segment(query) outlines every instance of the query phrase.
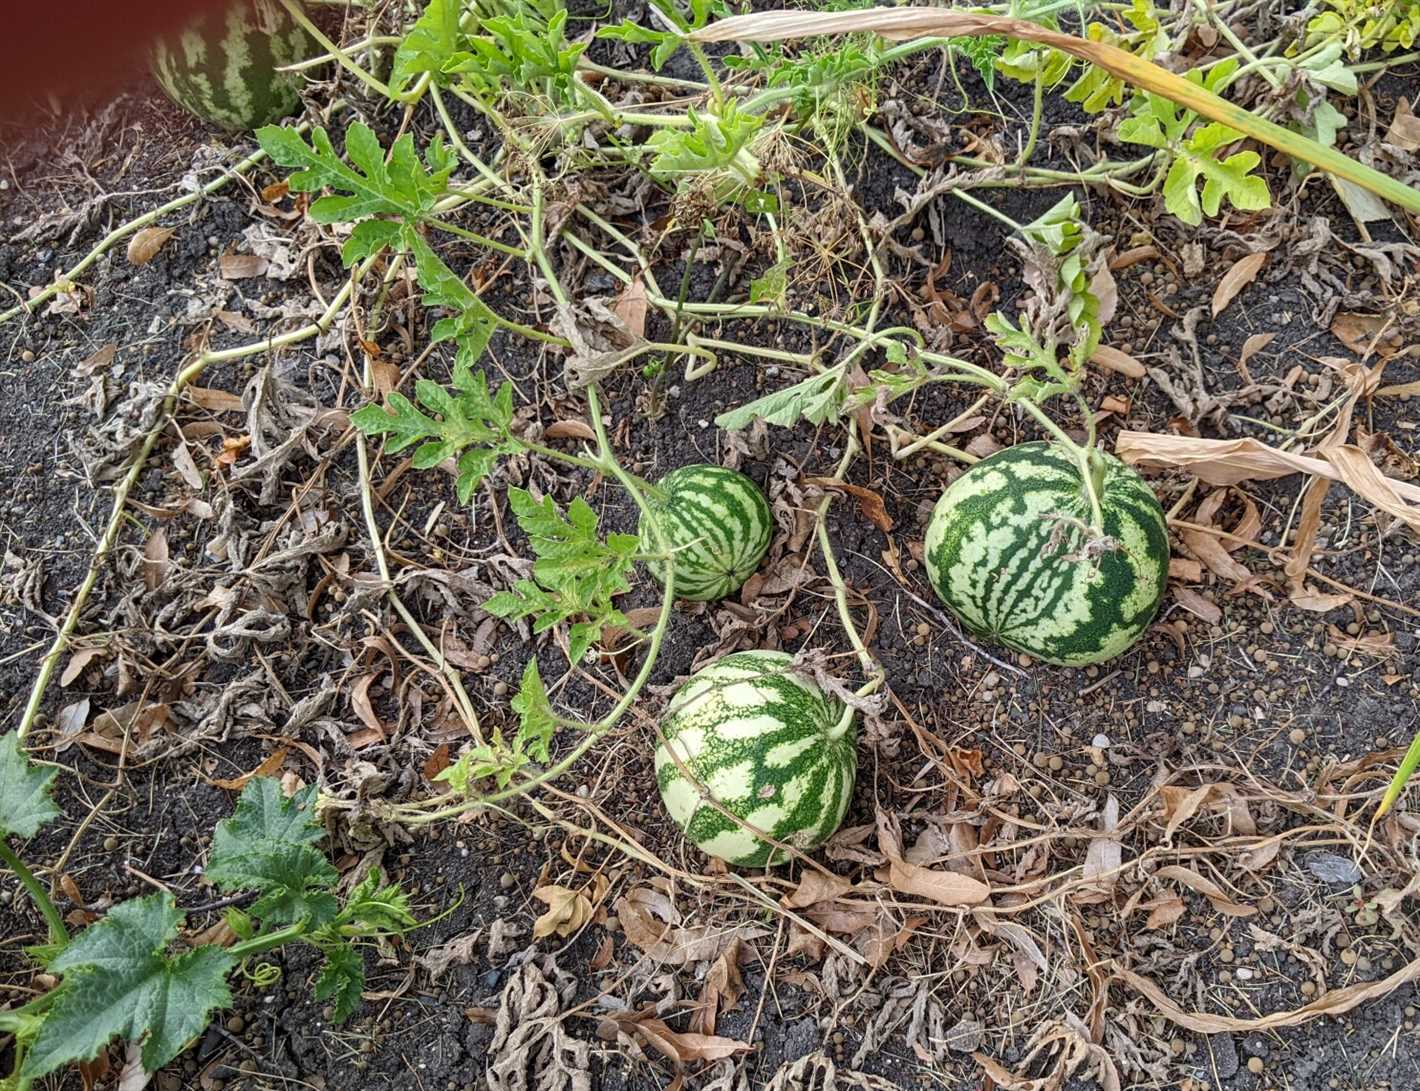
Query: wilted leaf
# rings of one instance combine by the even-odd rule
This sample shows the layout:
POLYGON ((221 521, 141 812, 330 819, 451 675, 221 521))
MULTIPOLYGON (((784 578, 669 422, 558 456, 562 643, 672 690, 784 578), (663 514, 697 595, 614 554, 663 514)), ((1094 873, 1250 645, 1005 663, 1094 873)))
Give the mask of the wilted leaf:
POLYGON ((1266 262, 1268 254, 1264 251, 1246 255, 1233 264, 1219 280, 1214 291, 1211 308, 1213 317, 1217 317, 1237 295, 1240 291, 1254 280, 1266 262))
POLYGON ((114 343, 107 343, 96 350, 89 356, 79 363, 79 370, 86 375, 91 375, 108 367, 116 357, 117 347, 114 343))
POLYGON ((363 675, 352 685, 350 697, 351 706, 365 727, 382 738, 386 735, 382 722, 375 711, 368 692, 371 685, 380 675, 376 672, 371 672, 363 675))
POLYGON ((846 878, 814 869, 804 870, 797 888, 781 900, 781 904, 789 908, 805 908, 820 902, 839 897, 852 889, 852 883, 846 878))
POLYGON ((1218 606, 1190 588, 1176 585, 1171 588, 1172 598, 1181 606, 1208 624, 1216 626, 1222 619, 1222 611, 1218 606))
POLYGON ((1131 355, 1109 345, 1098 345, 1091 356, 1090 363, 1133 379, 1143 379, 1147 373, 1146 367, 1131 355))
POLYGON ((127 259, 131 265, 142 266, 152 260, 175 233, 175 229, 150 225, 138 231, 130 238, 127 248, 127 259))
POLYGON ((1242 347, 1238 361, 1237 366, 1246 381, 1251 382, 1251 377, 1247 370, 1247 364, 1256 354, 1264 349, 1276 336, 1276 331, 1271 332, 1254 334, 1246 339, 1242 347))
POLYGON ((1325 458, 1308 457, 1281 451, 1252 439, 1218 440, 1184 436, 1122 431, 1116 439, 1116 454, 1129 465, 1179 468, 1212 484, 1227 485, 1247 480, 1280 478, 1297 472, 1322 476, 1342 482, 1372 504, 1420 531, 1420 486, 1382 475, 1361 449, 1348 444, 1329 447, 1320 452, 1325 458))
POLYGON ((1324 882, 1331 884, 1348 886, 1360 883, 1364 878, 1364 873, 1351 858, 1327 851, 1315 851, 1305 854, 1304 861, 1309 871, 1324 882))
POLYGON ((1256 907, 1242 905, 1234 901, 1215 883, 1187 867, 1180 865, 1169 865, 1159 869, 1155 874, 1157 878, 1176 881, 1208 899, 1216 910, 1226 915, 1236 917, 1248 917, 1256 913, 1256 907))
POLYGON ((1112 792, 1108 795, 1100 820, 1100 835, 1092 838, 1087 848, 1081 878, 1094 882, 1096 891, 1103 893, 1111 890, 1117 881, 1122 862, 1122 843, 1115 834, 1119 816, 1119 802, 1112 792))
POLYGON ((738 964, 743 951, 743 944, 736 938, 717 958, 707 974, 700 994, 698 1006, 692 1016, 689 1030, 706 1035, 714 1035, 719 1012, 733 1009, 745 990, 738 964))
POLYGON ((653 1008, 640 1012, 612 1012, 605 1015, 598 1035, 614 1040, 617 1031, 638 1038, 675 1063, 682 1064, 699 1061, 716 1061, 748 1052, 752 1047, 742 1042, 728 1038, 691 1032, 677 1032, 652 1014, 653 1008))
POLYGON ((281 746, 254 768, 238 777, 229 779, 215 779, 210 782, 215 786, 227 790, 239 791, 245 788, 248 782, 255 778, 275 776, 280 771, 289 752, 288 748, 281 746))
POLYGON ((879 809, 878 816, 878 840, 880 848, 889 861, 885 880, 892 888, 902 893, 924 898, 946 906, 960 906, 977 905, 987 901, 991 892, 986 884, 972 877, 954 872, 940 871, 908 863, 902 856, 901 837, 896 818, 879 809))
POLYGON ((1182 917, 1186 909, 1186 904, 1179 896, 1167 895, 1140 907, 1150 909, 1144 928, 1152 930, 1164 928, 1174 923, 1182 917))
POLYGON ((219 257, 219 269, 221 277, 226 280, 235 280, 255 278, 263 275, 268 267, 268 259, 252 254, 224 254, 219 257))
POLYGON ((145 544, 143 552, 143 564, 142 568, 144 584, 148 591, 154 591, 160 586, 167 574, 169 561, 169 550, 164 528, 160 526, 153 533, 145 544))
POLYGON ((595 430, 584 421, 577 419, 565 419, 554 422, 545 429, 544 436, 549 439, 575 438, 594 442, 596 438, 595 430))
POLYGON ((637 338, 644 338, 648 303, 646 291, 641 277, 637 276, 622 289, 611 309, 621 320, 632 335, 637 338))
POLYGON ((556 885, 544 885, 533 890, 533 896, 548 905, 548 909, 534 922, 533 935, 536 940, 555 934, 564 938, 579 930, 592 918, 592 905, 584 893, 556 885))
POLYGON ((1386 142, 1410 152, 1420 151, 1420 120, 1412 111, 1410 102, 1404 96, 1397 99, 1394 115, 1385 137, 1386 142))
POLYGON ((847 492, 857 500, 860 512, 875 526, 884 533, 889 533, 895 523, 886 511, 884 501, 880 494, 870 489, 833 478, 821 477, 804 478, 805 484, 847 492))

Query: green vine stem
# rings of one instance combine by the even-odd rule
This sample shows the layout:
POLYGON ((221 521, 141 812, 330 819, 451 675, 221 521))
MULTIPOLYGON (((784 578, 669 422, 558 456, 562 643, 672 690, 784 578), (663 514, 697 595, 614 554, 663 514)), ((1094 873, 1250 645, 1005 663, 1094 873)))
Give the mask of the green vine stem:
POLYGON ((0 837, 0 863, 12 871, 46 921, 51 945, 62 947, 67 944, 70 937, 64 921, 48 893, 26 864, 9 846, 4 839, 0 837))

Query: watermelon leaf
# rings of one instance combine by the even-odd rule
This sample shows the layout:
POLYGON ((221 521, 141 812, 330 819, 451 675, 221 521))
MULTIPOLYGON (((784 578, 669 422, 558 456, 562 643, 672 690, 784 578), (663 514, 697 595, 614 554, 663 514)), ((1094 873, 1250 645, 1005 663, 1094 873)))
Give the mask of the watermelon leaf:
POLYGON ((510 590, 497 593, 482 605, 485 611, 508 620, 532 619, 534 632, 543 632, 565 621, 579 621, 569 641, 569 660, 575 664, 585 655, 604 626, 625 626, 625 616, 612 605, 612 598, 629 590, 627 576, 641 544, 635 535, 612 533, 603 541, 598 534, 596 512, 580 497, 573 500, 565 517, 549 496, 537 501, 523 489, 512 487, 507 490, 508 501, 536 556, 532 581, 520 580, 510 590))
POLYGON ((846 399, 845 369, 838 365, 785 389, 773 392, 746 404, 720 414, 715 419, 716 426, 735 432, 747 427, 757 418, 779 427, 792 427, 803 419, 819 425, 837 419, 846 399))
POLYGON ((397 94, 402 94, 418 76, 428 71, 440 86, 448 84, 446 67, 457 63, 468 53, 459 51, 461 36, 459 21, 462 4, 457 0, 429 0, 424 11, 397 48, 393 62, 390 87, 397 94))

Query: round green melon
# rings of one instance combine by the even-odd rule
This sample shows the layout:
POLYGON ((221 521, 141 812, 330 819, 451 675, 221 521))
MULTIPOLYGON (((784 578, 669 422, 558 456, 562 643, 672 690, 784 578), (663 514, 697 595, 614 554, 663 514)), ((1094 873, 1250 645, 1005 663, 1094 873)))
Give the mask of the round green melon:
POLYGON ((792 657, 784 652, 754 651, 728 654, 696 672, 673 696, 661 726, 663 740, 655 752, 655 767, 660 794, 671 817, 691 841, 704 852, 738 866, 759 867, 781 863, 790 856, 705 802, 708 797, 754 828, 804 852, 822 844, 839 827, 851 799, 856 771, 856 729, 843 704, 809 679, 791 671, 792 657))
MULTIPOLYGON (((765 495, 753 481, 737 471, 716 465, 699 464, 683 467, 667 474, 656 486, 648 498, 674 553, 675 594, 692 601, 716 601, 739 589, 758 566, 770 544, 773 522, 765 495)), ((644 513, 638 527, 642 552, 654 554, 660 551, 644 513)), ((648 566, 659 581, 662 576, 663 564, 653 561, 648 566)))
POLYGON ((1119 656, 1137 640, 1154 619, 1166 587, 1170 557, 1165 518, 1157 498, 1137 473, 1103 450, 1095 453, 1104 537, 1096 539, 1087 532, 1093 515, 1078 462, 1071 452, 1058 445, 1032 441, 1008 448, 979 462, 947 487, 929 519, 924 549, 928 577, 939 595, 968 630, 1049 663, 1079 667, 1119 656))
POLYGON ((277 0, 243 0, 237 4, 202 15, 178 35, 160 43, 153 52, 152 65, 155 78, 174 102, 208 122, 233 130, 251 130, 290 115, 298 109, 303 78, 297 73, 279 72, 278 68, 305 60, 317 53, 316 44, 277 0))

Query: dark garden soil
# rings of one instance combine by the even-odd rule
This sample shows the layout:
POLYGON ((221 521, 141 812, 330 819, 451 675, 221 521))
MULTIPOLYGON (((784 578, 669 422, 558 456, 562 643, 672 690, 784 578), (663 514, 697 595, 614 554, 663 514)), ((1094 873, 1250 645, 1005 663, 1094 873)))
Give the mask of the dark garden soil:
MULTIPOLYGON (((674 363, 654 387, 634 372, 608 380, 606 413, 624 465, 649 479, 690 461, 734 463, 767 488, 781 529, 759 581, 737 602, 678 608, 650 686, 633 715, 537 798, 412 831, 381 821, 376 804, 420 799, 467 738, 445 690, 377 585, 348 413, 360 405, 361 336, 400 374, 449 375, 407 280, 396 280, 387 303, 298 346, 211 366, 183 396, 132 491, 123 530, 47 692, 30 744, 59 768, 64 820, 23 848, 77 926, 127 896, 171 889, 193 934, 221 921, 201 874, 212 827, 234 804, 232 783, 258 767, 333 796, 329 849, 343 873, 379 864, 408 889, 429 925, 368 953, 365 1004, 341 1027, 311 997, 313 952, 278 954, 276 985, 235 984, 236 1004, 155 1081, 161 1088, 467 1089, 658 1088, 996 1087, 1131 1087, 1311 1091, 1420 1087, 1420 1027, 1413 984, 1397 983, 1341 1015, 1275 1029, 1243 1023, 1420 966, 1420 924, 1409 896, 1420 826, 1408 797, 1366 843, 1369 813, 1420 720, 1420 541, 1338 483, 1327 496, 1311 567, 1353 600, 1322 614, 1289 602, 1283 534, 1296 531, 1301 477, 1246 482, 1224 495, 1176 470, 1151 476, 1166 512, 1252 540, 1228 555, 1252 577, 1227 579, 1176 535, 1177 593, 1145 639, 1121 659, 1083 672, 1045 667, 966 641, 939 607, 919 564, 926 513, 960 464, 929 451, 895 462, 880 430, 847 479, 883 500, 887 534, 846 494, 827 522, 859 624, 885 668, 893 702, 860 739, 860 778, 845 830, 820 858, 873 895, 781 915, 766 908, 798 883, 797 865, 753 884, 708 866, 662 815, 650 763, 654 718, 673 682, 721 650, 821 647, 848 676, 855 668, 805 516, 843 453, 841 428, 753 429, 732 442, 714 416, 800 376, 728 353, 712 374, 687 384, 674 363), (991 909, 945 911, 877 884, 879 815, 900 823, 909 860, 972 872, 984 863, 997 896, 991 909), (674 1066, 634 1024, 637 1011, 681 1034, 728 969, 721 936, 743 981, 711 1026, 749 1051, 674 1066), (533 933, 554 885, 592 899, 592 919, 567 935, 533 933), (707 958, 659 957, 625 918, 655 905, 673 943, 698 937, 707 958), (1187 1016, 1171 1020, 1127 974, 1152 982, 1187 1016), (1139 868, 1097 877, 1120 853, 1139 868)), ((161 220, 174 234, 145 265, 115 247, 75 280, 77 288, 0 331, 0 718, 13 727, 108 519, 113 489, 186 361, 312 321, 345 281, 337 250, 261 170, 161 220)), ((1420 381, 1417 250, 1393 223, 1371 223, 1367 243, 1330 189, 1313 179, 1298 202, 1192 229, 1139 200, 1080 190, 1085 220, 1113 246, 1118 305, 1104 341, 1154 369, 1142 380, 1093 370, 1086 390, 1108 448, 1119 429, 1273 441, 1343 392, 1341 365, 1388 360, 1380 386, 1420 381), (1269 260, 1216 319, 1208 307, 1223 273, 1259 247, 1269 260)), ((449 474, 407 472, 402 455, 383 455, 371 471, 375 508, 398 591, 459 670, 484 728, 514 726, 507 695, 535 653, 557 707, 594 718, 634 659, 569 676, 558 644, 495 622, 478 605, 527 567, 502 485, 588 498, 611 528, 630 529, 635 511, 611 483, 518 458, 461 508, 449 474)), ((220 141, 141 85, 100 113, 62 119, 0 145, 0 309, 48 283, 115 227, 244 157, 249 141, 220 141)), ((930 276, 904 260, 882 324, 911 325, 974 362, 993 362, 971 300, 1008 310, 1026 289, 1000 223, 944 194, 897 234, 937 266, 930 276)), ((950 153, 987 137, 1012 150, 1030 97, 1003 87, 1006 114, 965 111, 952 83, 925 61, 890 89, 950 153)), ((499 334, 485 362, 537 428, 581 419, 585 403, 562 384, 562 355, 499 334)), ((1366 397, 1354 415, 1384 473, 1420 480, 1420 398, 1366 397)), ((45 987, 21 955, 43 925, 9 876, 0 877, 0 1001, 17 1004, 45 987)), ((458 244, 442 252, 506 316, 544 326, 552 310, 522 271, 458 244)), ((694 256, 688 298, 742 297, 767 254, 748 233, 694 256)), ((891 218, 917 179, 873 146, 847 154, 859 206, 891 218)), ((846 309, 865 288, 842 265, 791 279, 790 301, 807 309, 846 309)), ((949 443, 979 453, 1039 436, 1030 419, 990 406, 949 443)), ((960 414, 970 399, 936 386, 891 408, 918 435, 960 414)), ((713 336, 802 350, 811 342, 789 324, 733 322, 713 336)), ((617 284, 564 246, 553 254, 578 296, 614 298, 617 284)), ((1022 223, 1054 204, 1062 190, 977 189, 1022 223)), ((1042 147, 1063 166, 1084 116, 1052 102, 1042 147)), ((126 1058, 116 1046, 104 1065, 52 1085, 113 1087, 126 1058)), ((662 247, 661 286, 681 283, 686 239, 662 247)), ((1374 115, 1389 119, 1404 80, 1373 89, 1374 115)), ((653 607, 657 588, 643 575, 622 608, 653 607)), ((566 425, 547 441, 574 450, 578 432, 566 425)), ((653 190, 642 222, 669 211, 653 190)))

